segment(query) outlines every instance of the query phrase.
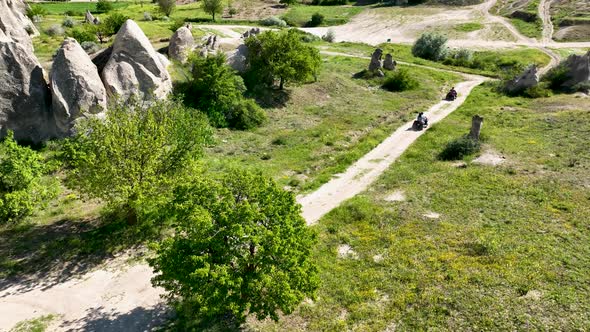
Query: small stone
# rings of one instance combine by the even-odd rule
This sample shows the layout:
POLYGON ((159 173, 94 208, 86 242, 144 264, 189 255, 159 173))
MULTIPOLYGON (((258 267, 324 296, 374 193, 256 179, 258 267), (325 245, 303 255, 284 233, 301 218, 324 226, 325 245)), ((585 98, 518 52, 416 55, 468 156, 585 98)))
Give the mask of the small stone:
POLYGON ((435 212, 430 211, 422 215, 425 217, 431 219, 438 219, 440 218, 440 214, 435 212))

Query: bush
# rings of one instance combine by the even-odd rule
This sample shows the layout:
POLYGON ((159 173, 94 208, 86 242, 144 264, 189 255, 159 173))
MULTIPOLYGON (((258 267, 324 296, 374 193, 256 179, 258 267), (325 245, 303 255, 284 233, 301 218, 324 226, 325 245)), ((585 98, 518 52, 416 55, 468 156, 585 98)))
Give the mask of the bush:
POLYGON ((62 26, 69 28, 75 27, 74 26, 75 24, 75 20, 71 17, 70 16, 66 16, 62 22, 62 26))
POLYGON ((174 32, 175 32, 180 28, 185 25, 185 21, 180 19, 175 19, 177 20, 172 21, 172 23, 170 23, 169 29, 174 32))
POLYGON ((89 29, 85 27, 76 27, 72 29, 68 32, 69 37, 76 39, 81 45, 84 42, 96 42, 98 41, 97 37, 95 33, 89 29))
POLYGON ((179 90, 184 96, 184 100, 187 105, 198 109, 207 115, 212 125, 219 127, 228 127, 238 129, 250 129, 263 123, 265 115, 259 107, 252 101, 245 99, 244 95, 246 88, 241 77, 235 74, 233 70, 225 63, 226 56, 222 53, 205 57, 194 56, 189 59, 192 68, 191 79, 184 85, 179 86, 179 90))
POLYGON ((113 13, 106 17, 102 23, 106 28, 106 32, 108 35, 112 35, 117 33, 121 27, 129 18, 129 17, 124 15, 120 13, 113 13))
POLYGON ((232 17, 238 13, 238 12, 237 8, 233 7, 230 7, 228 10, 228 15, 229 13, 230 17, 232 17))
POLYGON ((412 48, 412 55, 429 60, 439 61, 445 58, 447 54, 447 48, 446 46, 447 38, 441 35, 434 33, 424 33, 414 44, 412 48))
MULTIPOLYGON (((313 299, 319 284, 318 270, 313 259, 313 249, 317 241, 314 230, 306 225, 294 196, 281 188, 271 179, 243 171, 233 171, 218 178, 202 177, 180 185, 174 190, 173 199, 162 212, 163 217, 174 225, 173 235, 153 246, 156 256, 147 260, 157 275, 151 280, 154 286, 163 287, 168 293, 167 297, 183 316, 217 318, 221 316, 243 322, 249 313, 260 320, 269 317, 277 322, 281 314, 287 315, 293 312, 306 297, 313 299), (183 309, 193 311, 186 314, 183 309)), ((210 329, 182 326, 178 330, 191 331, 202 331, 210 329)))
POLYGON ((13 138, 12 132, 9 132, 7 136, 0 145, 0 224, 7 223, 15 223, 32 214, 36 207, 40 206, 45 201, 55 195, 55 192, 42 185, 42 176, 46 168, 40 155, 29 148, 19 146, 13 138))
POLYGON ((68 169, 66 184, 86 196, 100 199, 124 212, 130 224, 136 223, 142 215, 167 194, 169 185, 181 178, 184 171, 190 163, 201 155, 205 145, 209 144, 212 132, 204 116, 191 111, 171 100, 153 101, 149 106, 138 100, 131 99, 125 102, 112 103, 109 107, 105 118, 94 117, 85 119, 77 123, 75 136, 63 142, 60 155, 68 169))
POLYGON ((159 0, 157 1, 159 10, 164 14, 164 15, 169 17, 174 10, 176 6, 176 1, 174 0, 159 0))
POLYGON ((67 16, 84 16, 84 13, 80 11, 70 10, 66 10, 64 14, 67 16))
POLYGON ((445 64, 448 64, 456 66, 469 67, 472 65, 474 55, 472 50, 461 48, 450 53, 447 59, 445 59, 445 64))
POLYGON ((386 77, 382 86, 386 90, 395 92, 399 91, 403 91, 415 89, 419 87, 419 82, 411 75, 407 69, 400 69, 395 71, 391 74, 388 73, 386 77))
POLYGON ((316 13, 312 15, 311 19, 308 23, 308 26, 312 27, 316 27, 322 25, 324 22, 324 15, 323 15, 319 13, 316 13))
POLYGON ((287 23, 283 20, 275 16, 271 16, 261 20, 260 23, 261 25, 266 26, 271 26, 286 27, 287 25, 287 23))
POLYGON ((90 41, 85 41, 80 44, 81 46, 87 54, 90 54, 98 52, 101 48, 97 43, 90 41))
POLYGON ((322 40, 326 41, 327 42, 331 43, 335 41, 335 33, 333 29, 328 29, 327 33, 326 34, 322 36, 322 40))
POLYGON ((111 2, 107 0, 98 0, 97 4, 96 5, 96 11, 99 13, 105 13, 111 11, 113 8, 113 6, 111 2))
POLYGON ((522 95, 529 98, 546 98, 551 96, 551 91, 548 89, 540 85, 538 85, 525 89, 522 93, 522 95))
POLYGON ((569 69, 562 62, 561 64, 553 68, 546 73, 542 79, 544 81, 549 82, 549 88, 556 91, 564 89, 563 84, 571 78, 569 73, 569 69))
POLYGON ((52 25, 48 28, 47 28, 45 32, 50 36, 59 36, 64 35, 65 32, 63 27, 61 25, 55 24, 53 25, 52 25))
POLYGON ((151 21, 153 20, 152 15, 148 12, 144 12, 143 15, 143 20, 146 21, 151 21))
POLYGON ((234 128, 240 130, 246 130, 255 128, 260 126, 267 120, 266 114, 254 100, 250 99, 244 99, 239 102, 233 105, 232 112, 228 115, 227 120, 229 128, 234 128))
POLYGON ((28 7, 26 11, 26 15, 34 22, 35 22, 35 17, 41 18, 43 16, 47 15, 48 11, 43 7, 39 5, 34 5, 29 7, 28 7))
POLYGON ((466 136, 450 141, 438 157, 442 160, 456 160, 461 159, 466 156, 478 152, 480 149, 480 145, 479 141, 474 140, 466 136))

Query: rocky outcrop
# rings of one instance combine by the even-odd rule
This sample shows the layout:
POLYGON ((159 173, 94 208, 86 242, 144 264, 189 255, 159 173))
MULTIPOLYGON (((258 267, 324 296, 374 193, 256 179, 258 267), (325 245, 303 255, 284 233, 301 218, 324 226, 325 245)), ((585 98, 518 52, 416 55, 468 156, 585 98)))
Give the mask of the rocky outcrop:
POLYGON ((386 54, 385 59, 383 63, 383 68, 389 70, 395 70, 397 64, 395 60, 394 62, 392 55, 390 54, 386 54))
POLYGON ((16 139, 37 142, 47 139, 55 135, 55 126, 50 111, 50 94, 47 83, 44 77, 43 69, 36 58, 26 46, 18 42, 3 37, 0 41, 0 134, 5 136, 8 130, 12 130, 16 139))
POLYGON ((19 44, 32 52, 33 48, 31 36, 39 34, 35 26, 25 14, 26 13, 27 5, 20 0, 0 0, 0 39, 5 40, 11 40, 19 43, 19 44))
POLYGON ((538 85, 539 81, 538 69, 536 65, 532 65, 523 72, 523 73, 512 80, 508 81, 505 87, 506 91, 510 93, 516 93, 538 85))
POLYGON ((371 60, 368 69, 370 71, 375 71, 379 70, 383 68, 382 57, 383 52, 382 50, 378 48, 373 53, 371 57, 371 60))
POLYGON ((75 39, 67 38, 55 55, 50 75, 51 81, 52 103, 52 109, 59 135, 64 136, 70 134, 77 119, 105 112, 107 105, 106 90, 101 80, 96 67, 82 48, 75 39))
POLYGON ((100 21, 98 17, 94 17, 90 11, 88 10, 86 10, 85 17, 85 21, 86 23, 95 24, 100 24, 100 21))
POLYGON ((112 96, 118 96, 124 100, 128 99, 132 96, 137 96, 144 99, 159 98, 165 97, 172 89, 171 79, 164 63, 143 32, 133 20, 127 20, 116 35, 111 55, 102 72, 102 79, 108 94, 112 96))
POLYGON ((170 58, 181 62, 182 63, 186 62, 187 59, 190 52, 194 46, 194 39, 191 32, 188 28, 184 26, 180 28, 172 35, 168 49, 168 54, 170 58))
POLYGON ((247 38, 251 36, 254 36, 259 34, 260 32, 260 28, 256 27, 255 28, 251 28, 251 29, 246 31, 242 34, 242 38, 246 39, 247 38))
POLYGON ((241 73, 245 72, 247 68, 246 67, 246 58, 248 54, 248 47, 244 44, 242 44, 237 47, 235 51, 232 52, 227 55, 227 63, 235 70, 241 73))
POLYGON ((567 69, 569 78, 562 86, 569 89, 573 88, 580 84, 590 83, 590 50, 584 55, 570 55, 564 64, 567 69))

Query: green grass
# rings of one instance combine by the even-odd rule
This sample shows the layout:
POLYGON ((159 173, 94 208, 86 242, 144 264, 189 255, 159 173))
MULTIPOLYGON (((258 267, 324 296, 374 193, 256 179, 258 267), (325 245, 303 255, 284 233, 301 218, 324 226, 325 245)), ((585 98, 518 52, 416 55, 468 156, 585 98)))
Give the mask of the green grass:
POLYGON ((590 107, 589 100, 566 95, 536 100, 506 97, 496 94, 490 86, 476 88, 462 107, 427 132, 366 192, 352 199, 323 218, 316 227, 321 236, 315 254, 320 267, 322 285, 316 301, 302 304, 295 314, 285 317, 280 323, 250 321, 249 326, 258 331, 383 331, 388 328, 398 331, 585 330, 590 324, 590 221, 590 188, 587 173, 590 161, 590 113, 582 111, 590 107), (467 156, 467 167, 459 168, 448 162, 438 160, 437 156, 448 142, 468 132, 473 114, 483 115, 484 150, 494 150, 507 158, 505 164, 497 167, 471 165, 467 156), (346 243, 358 254, 358 259, 337 257, 337 248, 346 243), (403 190, 407 198, 405 202, 386 202, 383 197, 396 190, 403 190), (436 221, 422 216, 430 210, 441 214, 436 221))
POLYGON ((484 28, 484 25, 480 23, 474 22, 470 22, 468 23, 460 24, 453 27, 454 30, 461 32, 471 32, 480 30, 484 28))
MULTIPOLYGON (((494 77, 499 77, 502 72, 502 67, 518 64, 527 65, 534 63, 542 67, 548 64, 550 60, 549 56, 539 50, 530 48, 521 48, 505 50, 491 51, 478 51, 474 52, 474 68, 451 66, 438 62, 427 60, 413 56, 411 51, 412 45, 396 44, 387 43, 377 46, 384 50, 384 53, 391 53, 395 60, 437 68, 453 70, 467 73, 484 75, 494 77)), ((374 46, 363 44, 342 42, 340 43, 320 43, 323 50, 338 52, 359 56, 370 56, 375 49, 374 46)))
MULTIPOLYGON (((270 120, 262 127, 252 131, 241 131, 219 130, 217 134, 218 145, 210 150, 206 158, 208 165, 214 169, 223 165, 232 164, 259 170, 274 178, 282 185, 290 185, 294 191, 309 191, 328 181, 334 174, 344 171, 347 167, 378 144, 397 127, 437 102, 451 85, 460 80, 456 75, 419 68, 408 68, 410 72, 420 83, 421 87, 415 90, 398 93, 393 93, 380 89, 381 82, 352 78, 353 74, 367 68, 367 60, 345 57, 325 57, 323 70, 316 83, 300 86, 290 87, 290 99, 284 105, 277 105, 266 110, 270 120)), ((268 96, 275 102, 284 97, 280 92, 268 96)))
POLYGON ((541 38, 543 29, 542 27, 542 23, 539 19, 534 22, 527 22, 523 20, 515 18, 510 18, 511 24, 521 33, 525 36, 531 38, 541 38))
MULTIPOLYGON (((92 13, 96 13, 96 2, 43 2, 41 3, 35 3, 35 5, 45 8, 49 14, 64 15, 66 11, 72 11, 80 13, 83 15, 89 9, 92 13)), ((122 9, 128 7, 132 2, 117 1, 113 1, 112 4, 114 9, 122 9)))
POLYGON ((320 13, 325 17, 323 25, 328 26, 339 25, 347 23, 352 17, 358 14, 363 10, 361 7, 339 6, 308 6, 298 5, 290 8, 287 13, 282 16, 283 19, 289 23, 287 24, 298 26, 305 26, 311 20, 311 16, 316 13, 320 13))
POLYGON ((46 315, 37 318, 23 321, 16 324, 9 332, 44 332, 47 328, 51 321, 57 317, 54 315, 46 315))

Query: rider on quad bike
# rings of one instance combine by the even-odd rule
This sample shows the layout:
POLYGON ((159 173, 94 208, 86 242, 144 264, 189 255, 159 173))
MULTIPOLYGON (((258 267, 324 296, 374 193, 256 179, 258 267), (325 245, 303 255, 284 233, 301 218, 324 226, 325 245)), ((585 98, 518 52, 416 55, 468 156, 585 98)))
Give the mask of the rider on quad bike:
POLYGON ((454 101, 457 97, 457 92, 453 86, 450 91, 447 94, 445 100, 450 101, 454 101))
POLYGON ((419 131, 428 126, 428 120, 426 116, 425 117, 423 112, 420 112, 417 118, 413 123, 412 128, 414 130, 419 131))

